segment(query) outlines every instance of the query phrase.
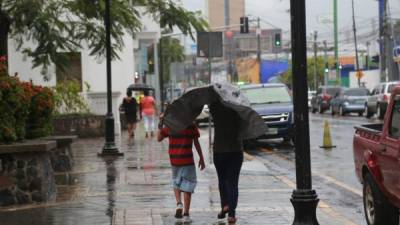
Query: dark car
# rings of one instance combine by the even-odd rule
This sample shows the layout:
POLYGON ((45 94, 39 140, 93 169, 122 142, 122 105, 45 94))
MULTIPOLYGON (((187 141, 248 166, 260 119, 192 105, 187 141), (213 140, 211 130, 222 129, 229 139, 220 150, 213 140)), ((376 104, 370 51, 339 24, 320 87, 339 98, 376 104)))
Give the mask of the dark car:
POLYGON ((317 110, 319 113, 323 113, 330 108, 330 102, 333 97, 342 90, 342 88, 337 86, 320 86, 317 90, 317 92, 315 96, 311 99, 311 110, 314 114, 317 110))
POLYGON ((335 96, 330 102, 332 115, 333 115, 337 113, 342 116, 347 114, 350 113, 358 113, 360 117, 361 116, 362 116, 365 110, 365 105, 369 94, 369 90, 365 88, 351 88, 347 89, 342 89, 342 91, 335 96))
POLYGON ((249 99, 251 106, 263 119, 268 126, 268 130, 266 134, 257 139, 263 139, 282 138, 286 141, 293 141, 293 137, 294 133, 293 128, 293 105, 292 98, 287 87, 283 84, 278 83, 276 84, 258 84, 241 86, 240 88, 244 95, 249 99))

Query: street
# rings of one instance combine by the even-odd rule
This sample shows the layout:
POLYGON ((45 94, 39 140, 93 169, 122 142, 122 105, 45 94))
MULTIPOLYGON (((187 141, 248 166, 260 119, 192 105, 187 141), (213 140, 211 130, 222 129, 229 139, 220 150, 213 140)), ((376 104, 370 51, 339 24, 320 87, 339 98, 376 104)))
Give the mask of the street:
MULTIPOLYGON (((362 187, 355 175, 353 158, 352 145, 354 130, 354 126, 367 123, 374 123, 380 121, 372 119, 370 120, 356 116, 356 114, 343 117, 332 117, 328 111, 326 114, 310 114, 311 161, 313 176, 313 186, 322 202, 337 210, 337 212, 350 221, 356 224, 365 224, 362 201, 362 187), (325 119, 329 122, 333 145, 337 147, 329 150, 320 148, 322 144, 324 123, 325 119)), ((266 165, 271 167, 288 177, 295 182, 295 166, 294 162, 295 158, 293 146, 282 144, 281 140, 273 141, 266 141, 261 144, 259 151, 251 151, 251 153, 266 161, 266 165)), ((321 208, 321 201, 319 205, 321 208)))
MULTIPOLYGON (((76 160, 74 170, 68 173, 56 173, 58 194, 56 202, 29 205, 22 207, 1 208, 0 213, 0 224, 15 225, 20 224, 61 225, 78 224, 82 225, 103 224, 113 224, 117 225, 128 224, 177 224, 173 214, 175 205, 170 187, 170 170, 166 142, 160 143, 153 139, 145 139, 142 124, 139 124, 135 141, 129 141, 125 132, 118 140, 121 151, 125 153, 124 157, 112 160, 103 159, 96 156, 104 142, 103 138, 81 139, 72 145, 76 160)), ((312 168, 313 174, 313 187, 316 191, 320 200, 317 211, 317 216, 320 223, 330 225, 360 225, 365 224, 361 195, 362 189, 355 176, 352 153, 352 144, 353 126, 360 124, 372 122, 355 116, 332 117, 327 113, 323 115, 317 114, 310 114, 312 168), (326 150, 319 148, 322 142, 324 120, 328 120, 331 126, 332 141, 337 147, 331 150, 326 150)), ((270 224, 279 225, 290 224, 293 220, 293 208, 290 202, 291 193, 295 188, 295 175, 294 152, 292 146, 282 144, 282 140, 270 140, 261 144, 258 148, 247 151, 242 169, 239 187, 238 224, 270 224)), ((200 141, 207 161, 206 171, 198 171, 198 185, 193 198, 191 214, 192 224, 226 224, 216 222, 215 216, 219 209, 219 201, 217 181, 214 167, 210 162, 208 147, 208 127, 202 127, 200 141)))

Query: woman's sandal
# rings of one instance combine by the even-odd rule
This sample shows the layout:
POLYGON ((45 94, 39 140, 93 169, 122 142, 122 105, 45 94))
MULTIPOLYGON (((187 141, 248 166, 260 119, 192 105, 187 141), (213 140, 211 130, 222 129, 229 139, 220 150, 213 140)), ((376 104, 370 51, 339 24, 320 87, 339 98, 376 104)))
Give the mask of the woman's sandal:
POLYGON ((228 224, 235 224, 237 220, 236 217, 228 217, 228 224))
POLYGON ((225 218, 227 213, 228 213, 229 209, 228 207, 225 207, 222 209, 221 210, 218 214, 218 219, 224 219, 225 218))

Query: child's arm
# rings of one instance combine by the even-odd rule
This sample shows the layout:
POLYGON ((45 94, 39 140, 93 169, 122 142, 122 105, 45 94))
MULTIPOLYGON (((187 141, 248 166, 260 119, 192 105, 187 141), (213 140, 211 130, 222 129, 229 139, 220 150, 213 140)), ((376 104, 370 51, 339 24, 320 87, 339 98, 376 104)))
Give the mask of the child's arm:
POLYGON ((200 144, 198 140, 198 138, 194 138, 194 143, 195 147, 200 159, 199 160, 199 166, 200 170, 203 170, 205 167, 204 159, 203 157, 202 150, 200 144))
POLYGON ((157 133, 157 139, 160 143, 164 138, 164 135, 162 135, 162 131, 160 128, 157 133))

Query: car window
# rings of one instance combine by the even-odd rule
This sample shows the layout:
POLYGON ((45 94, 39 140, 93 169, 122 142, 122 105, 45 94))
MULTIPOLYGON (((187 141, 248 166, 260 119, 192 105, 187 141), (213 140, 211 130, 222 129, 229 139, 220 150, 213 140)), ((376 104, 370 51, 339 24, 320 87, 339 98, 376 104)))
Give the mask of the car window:
POLYGON ((400 98, 399 98, 400 96, 396 96, 396 100, 395 100, 393 108, 391 121, 389 133, 391 137, 395 138, 399 138, 400 136, 400 98))
POLYGON ((386 84, 383 84, 381 87, 380 93, 385 93, 385 90, 386 84))
POLYGON ((391 93, 394 88, 400 84, 390 84, 388 87, 388 93, 391 93))
POLYGON ((340 93, 341 89, 342 88, 327 88, 326 91, 326 93, 332 96, 334 96, 337 94, 335 93, 340 93))
POLYGON ((242 89, 243 94, 248 98, 251 104, 260 104, 279 103, 284 103, 291 102, 292 100, 290 96, 286 87, 259 87, 261 88, 256 88, 242 89))
POLYGON ((368 95, 368 91, 367 89, 359 88, 355 88, 353 89, 349 89, 344 92, 344 95, 351 96, 364 96, 368 95))
POLYGON ((317 93, 317 95, 322 93, 322 88, 318 88, 317 93))

